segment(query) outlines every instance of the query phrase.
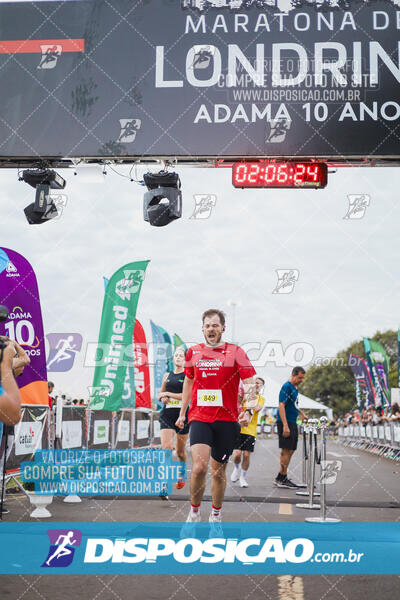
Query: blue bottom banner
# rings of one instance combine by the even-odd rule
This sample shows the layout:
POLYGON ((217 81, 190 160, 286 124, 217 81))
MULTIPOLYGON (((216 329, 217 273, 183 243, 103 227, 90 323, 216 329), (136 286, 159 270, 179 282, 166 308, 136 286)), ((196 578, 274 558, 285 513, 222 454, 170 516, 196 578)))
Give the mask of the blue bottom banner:
POLYGON ((77 574, 319 574, 400 574, 400 522, 319 524, 262 522, 252 523, 147 523, 50 523, 1 523, 0 574, 47 574, 54 573, 77 574))

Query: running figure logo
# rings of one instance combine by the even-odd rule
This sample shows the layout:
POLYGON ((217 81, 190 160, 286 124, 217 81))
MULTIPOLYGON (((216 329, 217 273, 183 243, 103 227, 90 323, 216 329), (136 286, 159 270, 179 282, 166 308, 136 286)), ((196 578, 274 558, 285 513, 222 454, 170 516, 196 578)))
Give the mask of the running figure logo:
POLYGON ((122 300, 130 300, 130 295, 138 292, 141 284, 144 280, 144 270, 124 270, 124 279, 119 280, 116 284, 115 289, 115 293, 119 295, 122 300))
POLYGON ((325 461, 321 461, 321 473, 320 482, 326 484, 326 485, 335 483, 337 478, 338 473, 341 471, 342 465, 342 461, 336 460, 327 460, 325 461))
POLYGON ((266 143, 281 143, 285 140, 287 132, 288 132, 291 126, 292 121, 285 118, 278 119, 272 119, 270 123, 270 132, 267 138, 266 143))
POLYGON ((40 69, 52 69, 56 66, 58 59, 61 55, 62 51, 62 45, 42 45, 40 46, 42 53, 42 55, 40 63, 37 68, 40 69))
POLYGON ((347 212, 343 219, 361 219, 364 217, 367 208, 370 204, 370 196, 366 194, 349 194, 347 197, 349 201, 349 207, 347 212))
POLYGON ((193 196, 195 201, 195 205, 193 213, 190 217, 190 219, 197 219, 195 220, 207 219, 210 217, 213 207, 215 207, 217 199, 217 195, 207 194, 198 194, 193 196))
POLYGON ((50 345, 50 349, 47 364, 47 370, 50 372, 65 372, 70 370, 74 363, 76 353, 80 351, 82 346, 82 336, 78 333, 74 333, 70 334, 49 334, 46 336, 50 345))
POLYGON ((52 218, 52 222, 60 218, 63 212, 63 209, 66 207, 67 203, 67 195, 63 194, 58 194, 54 195, 50 195, 50 199, 54 204, 57 210, 57 216, 52 218))
POLYGON ((63 530, 58 529, 54 530, 48 530, 47 532, 50 542, 50 546, 46 561, 40 566, 57 568, 69 566, 73 560, 76 547, 80 546, 82 539, 82 532, 79 530, 63 530))
POLYGON ((278 282, 275 288, 272 293, 275 294, 288 294, 293 292, 295 285, 299 278, 299 271, 296 269, 277 269, 276 271, 278 278, 278 282))
POLYGON ((194 57, 192 67, 194 69, 205 69, 209 67, 211 62, 211 59, 215 52, 215 47, 211 48, 210 46, 204 45, 195 45, 193 48, 194 53, 194 57))
POLYGON ((137 131, 141 128, 141 119, 136 119, 130 118, 132 119, 119 119, 120 125, 120 133, 119 137, 117 141, 125 143, 131 143, 135 140, 137 131))

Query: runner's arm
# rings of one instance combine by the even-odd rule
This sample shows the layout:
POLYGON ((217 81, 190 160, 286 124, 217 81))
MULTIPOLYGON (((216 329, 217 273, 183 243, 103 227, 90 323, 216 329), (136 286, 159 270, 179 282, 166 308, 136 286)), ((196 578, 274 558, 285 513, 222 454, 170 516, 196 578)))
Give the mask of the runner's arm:
POLYGON ((300 409, 299 408, 299 412, 303 421, 307 421, 308 420, 308 416, 300 409))
POLYGON ((168 377, 168 373, 164 373, 163 379, 162 383, 158 397, 158 400, 164 403, 165 405, 168 404, 169 396, 170 395, 166 393, 165 387, 166 389, 166 381, 168 377))
POLYGON ((183 383, 182 404, 179 416, 175 424, 182 429, 184 425, 186 414, 187 409, 189 405, 191 399, 194 380, 189 377, 185 376, 184 385, 183 383))
POLYGON ((178 393, 166 392, 168 393, 168 397, 173 399, 182 400, 183 394, 184 393, 178 393))
POLYGON ((244 404, 246 405, 246 409, 254 409, 257 405, 257 398, 256 387, 254 377, 251 377, 243 380, 244 392, 244 404))
POLYGON ((21 417, 21 401, 19 392, 12 370, 12 364, 15 353, 14 347, 9 342, 5 348, 4 348, 2 361, 0 365, 1 377, 1 383, 5 393, 0 396, 0 421, 7 425, 14 425, 18 423, 21 417))
POLYGON ((28 355, 18 343, 14 341, 13 344, 17 354, 14 358, 12 367, 15 377, 21 375, 23 371, 25 366, 29 365, 31 361, 28 355))
POLYGON ((283 426, 283 433, 290 431, 287 420, 286 416, 285 403, 284 401, 279 401, 279 415, 281 419, 283 426))

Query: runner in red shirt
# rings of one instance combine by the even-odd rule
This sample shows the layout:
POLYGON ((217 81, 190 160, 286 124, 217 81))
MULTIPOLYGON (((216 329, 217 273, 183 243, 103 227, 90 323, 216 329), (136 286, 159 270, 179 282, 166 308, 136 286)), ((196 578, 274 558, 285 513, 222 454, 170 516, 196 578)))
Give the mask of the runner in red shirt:
POLYGON ((183 427, 186 410, 190 402, 189 415, 192 467, 190 488, 191 498, 191 509, 186 522, 200 522, 200 505, 204 492, 208 467, 211 458, 212 490, 212 510, 209 521, 216 523, 221 521, 221 510, 226 484, 226 467, 242 425, 248 425, 252 415, 252 410, 238 412, 238 390, 240 379, 244 382, 246 406, 256 403, 255 385, 253 377, 256 373, 244 351, 238 346, 222 341, 222 335, 225 330, 225 314, 217 309, 209 309, 202 316, 203 325, 202 329, 206 343, 189 348, 186 357, 182 405, 176 426, 183 427))

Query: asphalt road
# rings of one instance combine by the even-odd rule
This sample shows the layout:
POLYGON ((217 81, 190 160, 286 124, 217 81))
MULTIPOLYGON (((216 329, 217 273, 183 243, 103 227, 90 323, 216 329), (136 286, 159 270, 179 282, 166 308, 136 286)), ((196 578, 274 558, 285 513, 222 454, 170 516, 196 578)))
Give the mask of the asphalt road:
MULTIPOLYGON (((400 576, 332 575, 281 576, 265 575, 213 575, 117 575, 85 576, 69 575, 9 576, 3 574, 0 578, 0 600, 67 600, 83 592, 87 600, 160 599, 209 600, 221 594, 230 599, 256 600, 260 599, 279 600, 376 600, 392 600, 397 597, 400 584, 400 576)), ((345 521, 398 521, 400 517, 400 464, 365 452, 344 447, 333 441, 329 441, 327 459, 339 461, 340 470, 336 483, 327 487, 328 499, 327 514, 345 521)), ((275 488, 272 482, 278 470, 279 458, 276 439, 258 439, 248 475, 249 488, 245 489, 229 482, 232 466, 228 465, 228 482, 223 513, 223 521, 260 521, 303 522, 306 517, 319 513, 296 507, 296 502, 307 501, 298 497, 294 491, 275 488)), ((81 503, 73 505, 64 503, 61 498, 55 498, 49 508, 53 516, 46 522, 57 521, 73 522, 78 521, 185 521, 188 510, 188 490, 186 485, 182 490, 176 491, 168 502, 155 498, 122 499, 104 498, 83 499, 81 503)), ((6 500, 10 513, 4 516, 4 521, 30 521, 31 508, 26 497, 9 495, 6 500)), ((298 482, 301 478, 301 451, 294 455, 290 471, 291 477, 298 482)), ((210 508, 208 485, 202 507, 202 519, 207 521, 210 508)))

